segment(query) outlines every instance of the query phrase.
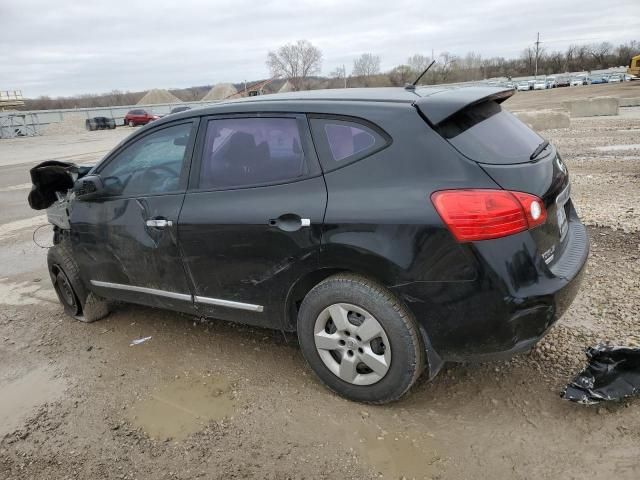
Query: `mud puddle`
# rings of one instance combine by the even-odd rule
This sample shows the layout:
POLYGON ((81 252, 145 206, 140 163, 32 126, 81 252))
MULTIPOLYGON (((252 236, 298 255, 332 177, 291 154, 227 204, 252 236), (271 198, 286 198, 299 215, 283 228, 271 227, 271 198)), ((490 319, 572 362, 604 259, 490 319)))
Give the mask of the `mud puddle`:
POLYGON ((380 424, 376 421, 377 415, 366 412, 361 412, 361 418, 354 422, 351 417, 331 418, 332 428, 339 433, 335 438, 341 438, 344 447, 357 453, 360 462, 386 479, 414 479, 419 480, 432 478, 437 472, 442 470, 442 464, 447 460, 435 449, 435 438, 431 433, 410 428, 397 431, 397 422, 388 425, 380 424))
POLYGON ((148 397, 132 406, 129 414, 131 422, 141 428, 152 438, 160 440, 172 439, 180 440, 202 429, 211 421, 218 421, 232 416, 236 408, 232 383, 224 378, 209 376, 198 376, 196 377, 181 377, 151 392, 148 397))
POLYGON ((371 428, 363 428, 358 433, 358 447, 361 458, 365 460, 366 464, 382 474, 384 478, 398 478, 417 479, 430 478, 443 460, 432 445, 433 439, 421 433, 413 432, 387 432, 383 429, 372 430, 371 428))
POLYGON ((55 401, 60 397, 66 386, 65 382, 59 378, 54 378, 54 372, 45 367, 34 369, 17 379, 4 383, 0 381, 0 438, 20 427, 22 423, 38 406, 55 401))

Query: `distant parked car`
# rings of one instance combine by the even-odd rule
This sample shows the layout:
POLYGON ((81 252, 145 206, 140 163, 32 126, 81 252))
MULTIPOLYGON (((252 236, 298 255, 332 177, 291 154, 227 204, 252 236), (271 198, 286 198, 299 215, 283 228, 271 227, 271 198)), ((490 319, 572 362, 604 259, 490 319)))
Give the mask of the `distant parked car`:
POLYGON ((547 84, 547 88, 556 88, 557 86, 556 78, 554 77, 547 77, 546 80, 547 84))
POLYGON ((517 91, 526 91, 530 90, 530 86, 528 81, 522 81, 517 84, 517 91))
POLYGON ((607 83, 609 78, 608 76, 602 75, 595 75, 591 77, 591 84, 600 84, 607 83))
POLYGON ((135 109, 129 111, 124 118, 124 125, 128 125, 132 127, 139 125, 145 125, 150 122, 157 119, 162 118, 158 115, 154 115, 154 114, 143 109, 135 109))
POLYGON ((534 83, 534 90, 544 90, 548 88, 547 83, 544 79, 539 79, 541 80, 536 80, 534 83))
POLYGON ((187 106, 180 106, 173 108, 170 112, 170 114, 178 113, 180 112, 187 111, 191 109, 191 107, 187 106))
POLYGON ((609 78, 609 83, 620 83, 624 81, 624 78, 622 74, 612 74, 609 78))
POLYGON ((556 80, 556 86, 559 87, 566 87, 570 86, 570 81, 569 77, 563 76, 561 77, 557 77, 556 80))
POLYGON ((584 75, 578 75, 580 76, 573 77, 571 80, 570 85, 571 87, 576 86, 580 86, 587 85, 591 83, 591 79, 588 76, 584 75))
POLYGON ((105 117, 94 117, 86 119, 85 124, 86 129, 89 131, 101 130, 106 129, 116 129, 116 123, 113 118, 105 117))

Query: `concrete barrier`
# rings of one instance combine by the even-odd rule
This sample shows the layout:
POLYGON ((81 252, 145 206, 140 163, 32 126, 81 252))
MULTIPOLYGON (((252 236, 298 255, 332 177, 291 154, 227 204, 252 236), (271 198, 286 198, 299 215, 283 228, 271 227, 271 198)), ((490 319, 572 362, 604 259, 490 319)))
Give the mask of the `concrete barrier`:
POLYGON ((562 103, 568 111, 571 117, 581 117, 604 116, 618 115, 619 107, 619 99, 612 97, 598 97, 588 99, 567 101, 562 103))
POLYGON ((622 107, 627 107, 640 106, 640 97, 636 97, 634 98, 619 98, 619 106, 622 107))
POLYGON ((568 128, 570 125, 570 120, 569 116, 566 112, 547 110, 541 110, 537 111, 515 112, 513 113, 523 122, 528 125, 533 129, 537 131, 562 128, 568 128))

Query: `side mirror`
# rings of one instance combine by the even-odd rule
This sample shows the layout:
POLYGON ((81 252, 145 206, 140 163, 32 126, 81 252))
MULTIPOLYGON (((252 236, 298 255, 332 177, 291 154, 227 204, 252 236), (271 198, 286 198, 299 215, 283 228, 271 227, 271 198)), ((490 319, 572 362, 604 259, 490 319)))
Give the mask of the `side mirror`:
POLYGON ((73 191, 78 199, 85 200, 89 200, 99 196, 103 192, 104 188, 102 181, 98 175, 90 175, 89 176, 85 176, 77 180, 74 185, 73 191))

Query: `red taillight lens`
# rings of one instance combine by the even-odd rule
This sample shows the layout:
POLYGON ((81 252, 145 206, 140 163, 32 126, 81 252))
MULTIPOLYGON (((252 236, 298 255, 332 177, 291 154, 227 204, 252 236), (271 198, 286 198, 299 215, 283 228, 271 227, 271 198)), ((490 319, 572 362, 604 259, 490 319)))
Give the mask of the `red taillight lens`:
POLYGON ((546 221, 546 212, 543 202, 536 196, 520 192, 512 192, 504 190, 449 190, 432 193, 431 199, 438 213, 457 240, 461 242, 484 240, 502 237, 518 233, 542 224, 546 221))

